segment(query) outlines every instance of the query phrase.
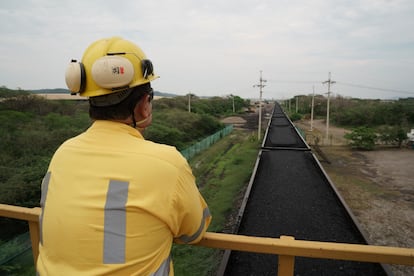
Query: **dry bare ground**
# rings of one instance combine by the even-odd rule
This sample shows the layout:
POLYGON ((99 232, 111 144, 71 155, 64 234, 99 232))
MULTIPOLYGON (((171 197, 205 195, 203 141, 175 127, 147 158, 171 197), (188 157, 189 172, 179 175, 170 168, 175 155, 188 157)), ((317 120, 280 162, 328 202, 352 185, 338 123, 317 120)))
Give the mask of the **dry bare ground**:
MULTIPOLYGON (((322 165, 352 211, 370 243, 374 245, 379 245, 414 248, 414 150, 406 148, 399 149, 395 148, 384 148, 371 151, 360 151, 352 150, 346 146, 346 140, 342 137, 347 131, 330 125, 329 139, 325 139, 326 135, 326 127, 323 121, 319 120, 314 122, 312 132, 309 131, 310 127, 309 121, 302 121, 295 124, 306 132, 308 144, 314 143, 316 136, 322 144, 321 148, 331 163, 322 162, 322 165)), ((396 275, 414 275, 414 267, 391 265, 391 271, 396 275)))

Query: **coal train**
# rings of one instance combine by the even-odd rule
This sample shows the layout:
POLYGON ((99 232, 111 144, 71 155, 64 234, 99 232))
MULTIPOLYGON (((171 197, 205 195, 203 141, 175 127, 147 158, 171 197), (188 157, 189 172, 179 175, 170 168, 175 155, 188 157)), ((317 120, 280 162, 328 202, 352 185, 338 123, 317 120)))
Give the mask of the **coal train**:
MULTIPOLYGON (((239 216, 236 233, 242 235, 279 238, 284 235, 293 236, 297 239, 304 240, 359 244, 368 244, 367 240, 349 208, 339 194, 310 148, 282 109, 280 105, 276 103, 266 131, 258 158, 239 216)), ((380 264, 326 259, 298 258, 295 262, 295 275, 390 275, 388 267, 380 264)), ((226 251, 219 270, 218 275, 277 275, 277 258, 273 255, 234 251, 226 251)))

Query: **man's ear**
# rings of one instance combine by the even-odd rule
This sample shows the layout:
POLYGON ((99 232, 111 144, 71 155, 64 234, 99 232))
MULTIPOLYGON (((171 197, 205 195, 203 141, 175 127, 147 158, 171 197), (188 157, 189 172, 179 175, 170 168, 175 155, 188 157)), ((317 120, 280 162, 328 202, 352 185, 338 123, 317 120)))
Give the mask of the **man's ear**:
POLYGON ((151 109, 151 103, 149 100, 149 95, 144 95, 140 101, 136 104, 134 111, 137 117, 138 116, 139 116, 144 119, 151 115, 152 110, 151 109))

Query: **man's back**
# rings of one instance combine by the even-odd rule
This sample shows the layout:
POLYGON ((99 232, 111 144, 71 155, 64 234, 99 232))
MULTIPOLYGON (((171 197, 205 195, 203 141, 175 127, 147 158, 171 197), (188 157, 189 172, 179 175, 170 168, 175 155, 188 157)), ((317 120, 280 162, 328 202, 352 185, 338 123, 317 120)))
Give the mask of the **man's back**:
POLYGON ((197 190, 191 170, 183 157, 172 147, 161 145, 144 140, 137 130, 124 124, 107 121, 96 121, 88 131, 64 143, 54 156, 42 185, 41 241, 38 268, 40 275, 56 274, 79 275, 116 274, 127 275, 136 274, 142 275, 154 273, 167 274, 170 268, 170 250, 173 238, 180 238, 185 242, 194 242, 199 240, 209 224, 210 218, 207 206, 197 190))

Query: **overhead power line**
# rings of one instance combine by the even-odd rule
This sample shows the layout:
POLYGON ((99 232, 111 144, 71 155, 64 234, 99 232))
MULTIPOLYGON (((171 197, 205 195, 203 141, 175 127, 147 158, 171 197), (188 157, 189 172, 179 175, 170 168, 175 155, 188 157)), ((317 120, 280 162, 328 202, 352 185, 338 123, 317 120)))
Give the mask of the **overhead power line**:
MULTIPOLYGON (((336 83, 340 85, 350 86, 353 87, 365 89, 376 90, 381 91, 398 93, 405 94, 414 95, 414 91, 401 90, 397 89, 387 88, 376 87, 358 84, 349 83, 347 82, 343 82, 337 81, 336 83)), ((287 83, 306 84, 316 84, 321 82, 319 81, 308 81, 288 80, 272 80, 272 79, 268 81, 270 82, 287 83)))
POLYGON ((280 80, 269 80, 269 82, 287 83, 304 83, 304 84, 306 83, 311 84, 320 83, 320 81, 298 81, 292 80, 294 81, 280 80))
POLYGON ((341 82, 337 82, 337 84, 339 84, 354 87, 367 89, 383 91, 388 92, 393 92, 405 94, 414 94, 414 92, 407 91, 403 90, 392 89, 386 88, 382 88, 369 86, 356 84, 341 82))

